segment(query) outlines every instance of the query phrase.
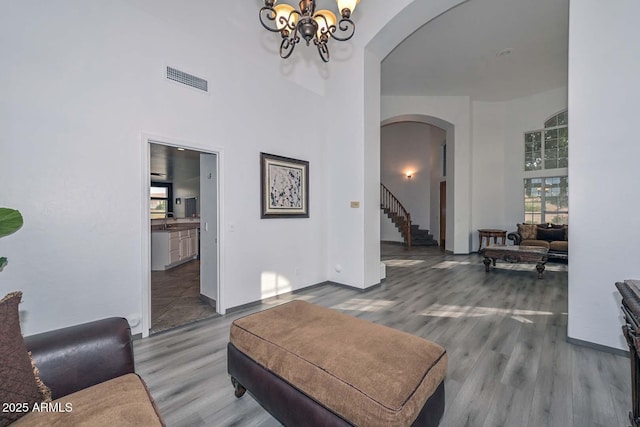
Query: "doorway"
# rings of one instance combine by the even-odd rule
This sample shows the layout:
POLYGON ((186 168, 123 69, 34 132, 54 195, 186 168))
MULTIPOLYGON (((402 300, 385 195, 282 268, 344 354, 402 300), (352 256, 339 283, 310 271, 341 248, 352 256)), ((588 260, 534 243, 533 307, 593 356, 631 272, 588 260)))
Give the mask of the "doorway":
POLYGON ((147 271, 149 275, 149 297, 145 317, 149 323, 149 333, 153 334, 207 318, 217 316, 219 297, 218 215, 219 195, 218 153, 198 150, 160 140, 148 139, 149 197, 147 201, 149 208, 149 251, 150 267, 147 271), (154 186, 165 188, 165 192, 158 192, 154 186))

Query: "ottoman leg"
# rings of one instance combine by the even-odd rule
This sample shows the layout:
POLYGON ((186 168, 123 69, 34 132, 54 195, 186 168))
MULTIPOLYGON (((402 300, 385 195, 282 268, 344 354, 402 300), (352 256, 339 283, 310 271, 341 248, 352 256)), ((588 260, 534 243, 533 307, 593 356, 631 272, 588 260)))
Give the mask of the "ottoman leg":
POLYGON ((240 398, 241 397, 245 394, 246 390, 234 377, 231 377, 231 383, 235 390, 235 394, 236 398, 240 398))

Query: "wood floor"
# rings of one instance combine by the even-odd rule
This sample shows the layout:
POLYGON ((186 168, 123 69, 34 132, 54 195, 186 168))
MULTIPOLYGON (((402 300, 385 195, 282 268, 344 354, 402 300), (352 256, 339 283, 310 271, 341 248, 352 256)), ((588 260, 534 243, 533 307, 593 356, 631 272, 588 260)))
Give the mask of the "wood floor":
POLYGON ((168 426, 279 426, 277 422, 248 395, 236 400, 226 370, 226 348, 230 323, 236 318, 295 298, 309 301, 420 336, 444 345, 449 355, 449 368, 445 383, 446 407, 441 426, 519 426, 542 427, 628 426, 628 413, 631 407, 629 358, 566 343, 567 303, 567 265, 548 263, 543 280, 538 280, 534 265, 499 264, 491 272, 485 273, 481 255, 447 255, 434 248, 416 248, 409 251, 395 245, 382 245, 382 257, 387 265, 387 278, 380 287, 364 293, 329 284, 271 300, 259 306, 230 315, 206 320, 135 342, 136 369, 145 380, 168 426))

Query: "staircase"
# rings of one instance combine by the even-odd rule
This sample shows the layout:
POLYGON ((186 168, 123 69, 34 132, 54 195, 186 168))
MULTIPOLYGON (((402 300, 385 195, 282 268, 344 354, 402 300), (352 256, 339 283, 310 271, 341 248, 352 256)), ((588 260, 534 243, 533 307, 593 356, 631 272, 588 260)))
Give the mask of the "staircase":
POLYGON ((409 248, 412 246, 438 246, 437 241, 433 240, 433 235, 429 234, 428 230, 420 229, 419 225, 411 223, 411 218, 410 213, 406 210, 402 204, 388 188, 381 183, 380 192, 381 209, 392 221, 401 234, 404 240, 404 244, 409 248))
POLYGON ((420 229, 418 224, 412 224, 411 237, 412 240, 411 243, 412 246, 438 246, 438 242, 435 240, 433 235, 429 233, 429 230, 420 229))

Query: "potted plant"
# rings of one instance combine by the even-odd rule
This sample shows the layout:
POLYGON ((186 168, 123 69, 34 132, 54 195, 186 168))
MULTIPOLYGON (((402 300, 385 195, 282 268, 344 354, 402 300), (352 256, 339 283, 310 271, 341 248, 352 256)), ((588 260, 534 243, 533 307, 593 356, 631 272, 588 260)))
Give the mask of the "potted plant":
MULTIPOLYGON (((19 229, 23 224, 23 218, 21 214, 18 210, 7 208, 0 208, 0 237, 3 237, 13 233, 19 229)), ((0 272, 7 263, 7 257, 0 257, 0 272)))

